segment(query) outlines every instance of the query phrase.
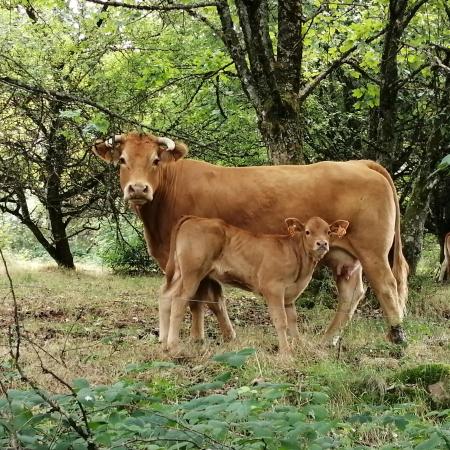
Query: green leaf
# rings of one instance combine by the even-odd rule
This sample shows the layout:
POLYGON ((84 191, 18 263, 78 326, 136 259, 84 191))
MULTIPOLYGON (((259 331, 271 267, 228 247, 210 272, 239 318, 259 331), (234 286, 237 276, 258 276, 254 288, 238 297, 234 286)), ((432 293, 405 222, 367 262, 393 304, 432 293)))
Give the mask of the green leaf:
POLYGON ((80 117, 81 113, 81 110, 79 109, 75 109, 77 110, 65 110, 60 112, 59 115, 62 118, 76 118, 80 117))
POLYGON ((444 442, 436 433, 432 433, 434 434, 428 439, 415 447, 414 446, 414 450, 423 450, 440 449, 444 448, 444 442))
POLYGON ((445 156, 439 164, 438 167, 438 169, 442 170, 443 169, 447 169, 450 165, 450 154, 446 156, 445 156))
POLYGON ((139 373, 147 371, 148 369, 161 368, 172 368, 176 366, 176 364, 172 362, 162 361, 153 361, 149 362, 137 363, 128 364, 125 368, 125 373, 139 373))
POLYGON ((227 352, 213 357, 213 360, 223 363, 232 367, 239 367, 243 366, 249 357, 255 353, 255 349, 251 348, 245 348, 237 352, 227 352))

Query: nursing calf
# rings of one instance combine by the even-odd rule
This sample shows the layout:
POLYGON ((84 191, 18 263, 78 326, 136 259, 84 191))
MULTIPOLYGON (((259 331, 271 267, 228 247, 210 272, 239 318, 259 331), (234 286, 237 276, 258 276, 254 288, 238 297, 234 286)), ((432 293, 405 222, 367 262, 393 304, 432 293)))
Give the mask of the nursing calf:
POLYGON ((262 295, 267 301, 270 315, 278 335, 280 353, 284 354, 289 353, 290 349, 287 339, 287 331, 294 339, 299 336, 295 306, 294 302, 310 282, 314 269, 319 261, 329 250, 331 234, 340 237, 345 236, 349 221, 337 220, 330 225, 319 217, 313 217, 303 224, 296 218, 285 219, 288 230, 288 235, 255 234, 228 224, 222 220, 185 216, 177 224, 172 235, 169 259, 166 269, 166 284, 163 289, 160 301, 160 330, 167 330, 160 338, 170 351, 174 351, 178 348, 180 327, 189 301, 195 300, 195 295, 202 280, 207 277, 223 283, 231 284, 262 295))

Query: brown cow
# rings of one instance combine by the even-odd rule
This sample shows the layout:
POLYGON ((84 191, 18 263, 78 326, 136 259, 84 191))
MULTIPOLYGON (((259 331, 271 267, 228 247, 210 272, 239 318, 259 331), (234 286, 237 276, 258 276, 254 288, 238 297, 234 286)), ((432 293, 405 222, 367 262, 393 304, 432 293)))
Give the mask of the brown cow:
POLYGON ((444 239, 444 259, 442 263, 439 279, 439 282, 444 282, 445 276, 447 276, 447 281, 450 281, 450 232, 448 233, 447 233, 444 239))
MULTIPOLYGON (((283 232, 280 225, 285 217, 297 217, 304 222, 310 216, 320 216, 330 223, 344 216, 352 225, 352 229, 344 238, 334 242, 325 260, 335 275, 339 292, 337 315, 324 335, 327 342, 337 336, 351 317, 364 292, 362 277, 363 270, 379 300, 390 328, 389 337, 394 342, 404 341, 405 337, 401 326, 407 293, 407 279, 408 267, 402 252, 400 232, 400 215, 398 199, 392 179, 383 167, 372 161, 326 162, 302 166, 280 166, 231 168, 212 165, 204 162, 184 159, 187 149, 185 145, 147 134, 129 133, 94 145, 94 152, 104 160, 120 164, 120 181, 124 196, 144 222, 144 231, 149 250, 164 270, 167 263, 172 229, 183 215, 195 215, 201 217, 220 218, 231 224, 256 233, 279 234, 283 232), (337 275, 341 258, 347 266, 349 261, 360 261, 353 270, 345 270, 345 274, 337 275), (388 256, 393 247, 393 265, 391 270, 388 256)), ((205 279, 200 285, 195 298, 205 300, 216 315, 224 337, 233 338, 234 332, 221 296, 221 287, 216 281, 205 279)), ((193 316, 191 336, 200 340, 203 336, 203 309, 200 303, 190 303, 193 316)))
POLYGON ((176 351, 179 343, 179 332, 188 301, 194 299, 200 283, 205 277, 221 282, 234 285, 261 295, 266 299, 270 315, 278 335, 280 354, 287 354, 290 350, 287 338, 287 330, 294 339, 299 337, 296 318, 295 301, 309 283, 317 263, 329 251, 330 234, 343 236, 349 224, 347 221, 339 220, 330 225, 318 216, 308 220, 305 225, 295 218, 285 219, 289 234, 283 235, 255 234, 228 224, 222 220, 185 216, 177 224, 172 235, 169 259, 166 269, 166 284, 162 292, 160 304, 162 319, 165 323, 164 330, 169 330, 168 334, 160 337, 170 351, 176 351))

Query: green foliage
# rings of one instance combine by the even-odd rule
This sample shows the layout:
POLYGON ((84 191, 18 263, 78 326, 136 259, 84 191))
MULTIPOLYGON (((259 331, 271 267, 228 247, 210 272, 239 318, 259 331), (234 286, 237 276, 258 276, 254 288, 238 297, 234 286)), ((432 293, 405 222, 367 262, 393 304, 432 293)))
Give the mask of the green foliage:
MULTIPOLYGON (((389 442, 381 448, 388 449, 401 448, 432 449, 445 448, 450 439, 449 411, 444 411, 438 416, 422 419, 407 412, 408 405, 399 405, 390 408, 367 406, 364 410, 340 422, 329 415, 329 395, 319 391, 300 391, 291 384, 261 383, 255 386, 239 386, 202 396, 171 403, 160 399, 158 386, 134 381, 120 381, 111 385, 92 386, 83 378, 72 382, 73 395, 50 394, 35 390, 10 390, 0 401, 0 446, 7 448, 13 441, 30 450, 59 449, 117 448, 161 449, 200 448, 223 449, 235 448, 256 449, 298 449, 369 448, 354 444, 370 433, 389 432, 389 442), (290 404, 288 399, 296 398, 295 404, 290 404)), ((213 358, 235 366, 231 353, 213 358)), ((217 378, 224 383, 231 379, 231 373, 227 372, 217 378)), ((154 363, 142 369, 156 367, 170 367, 166 364, 154 363)), ((249 356, 251 348, 233 354, 249 356)), ((208 389, 217 389, 217 385, 212 382, 208 389)), ((196 391, 208 390, 206 385, 196 391)))
POLYGON ((399 380, 406 383, 419 384, 426 387, 426 386, 445 380, 450 382, 450 364, 427 364, 405 369, 398 374, 397 376, 399 380))
POLYGON ((155 260, 149 256, 146 244, 141 231, 140 230, 141 226, 133 217, 125 219, 122 219, 113 224, 107 223, 102 226, 98 240, 97 253, 101 260, 106 266, 119 273, 135 274, 150 273, 159 273, 159 268, 155 260))
POLYGON ((438 167, 438 170, 449 171, 450 171, 450 154, 443 158, 438 167))

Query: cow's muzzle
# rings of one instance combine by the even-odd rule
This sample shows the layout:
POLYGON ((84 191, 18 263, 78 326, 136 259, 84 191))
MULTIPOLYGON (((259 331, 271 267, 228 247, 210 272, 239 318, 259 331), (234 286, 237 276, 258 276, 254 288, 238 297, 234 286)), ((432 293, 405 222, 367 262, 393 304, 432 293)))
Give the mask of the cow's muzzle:
POLYGON ((124 200, 129 202, 135 205, 142 205, 153 200, 153 191, 151 187, 147 184, 141 183, 129 183, 124 190, 124 200))

